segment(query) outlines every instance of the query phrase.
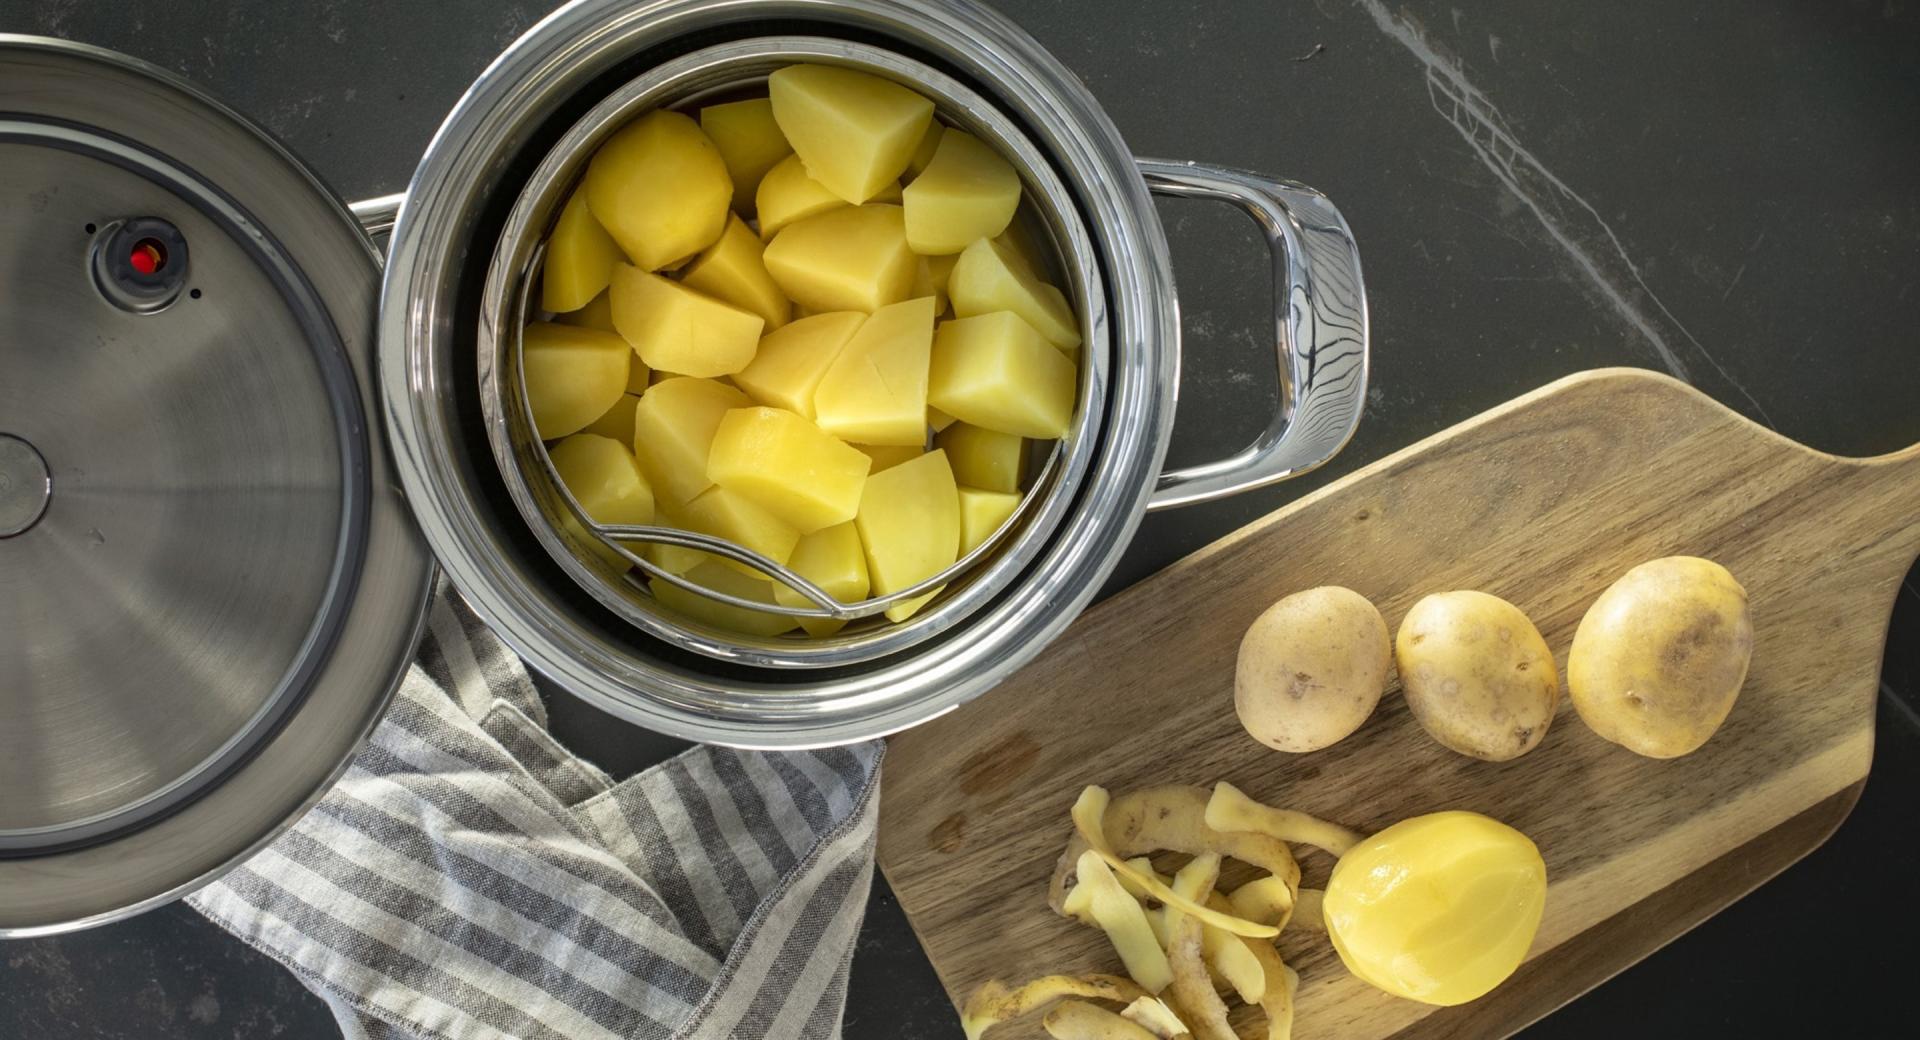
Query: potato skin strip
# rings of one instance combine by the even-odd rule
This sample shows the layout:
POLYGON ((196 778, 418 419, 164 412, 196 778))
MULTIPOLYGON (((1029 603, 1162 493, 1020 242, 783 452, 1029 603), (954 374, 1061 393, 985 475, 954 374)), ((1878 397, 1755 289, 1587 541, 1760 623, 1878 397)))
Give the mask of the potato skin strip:
POLYGON ((1155 1034, 1144 1027, 1117 1014, 1081 1001, 1067 1000, 1055 1005, 1044 1017, 1042 1023, 1048 1034, 1056 1040, 1158 1040, 1155 1034))
POLYGON ((1309 845, 1339 857, 1361 840, 1362 835, 1305 813, 1275 808, 1255 801, 1228 782, 1217 783, 1207 804, 1204 819, 1207 826, 1217 831, 1261 833, 1285 842, 1309 845))
POLYGON ((1111 975, 1091 974, 1083 976, 1052 975, 1037 977, 1012 990, 997 979, 983 984, 970 996, 962 1012, 962 1027, 967 1040, 977 1040, 991 1028, 1003 1022, 1020 1017, 1065 996, 1107 1000, 1124 1004, 1146 997, 1146 992, 1132 980, 1111 975))
MULTIPOLYGON (((1107 791, 1096 785, 1089 785, 1073 806, 1072 815, 1077 832, 1087 845, 1116 875, 1128 876, 1149 896, 1195 917, 1204 923, 1236 935, 1257 938, 1270 938, 1279 934, 1278 928, 1249 921, 1216 911, 1181 895, 1151 874, 1139 871, 1115 854, 1104 833, 1104 816, 1111 803, 1107 791)), ((1080 863, 1087 862, 1083 854, 1080 863)))
POLYGON ((1107 934, 1129 975, 1150 993, 1160 993, 1172 978, 1166 955, 1153 932, 1145 911, 1140 903, 1122 889, 1098 851, 1090 850, 1082 855, 1078 869, 1081 886, 1091 886, 1089 909, 1102 930, 1107 934))

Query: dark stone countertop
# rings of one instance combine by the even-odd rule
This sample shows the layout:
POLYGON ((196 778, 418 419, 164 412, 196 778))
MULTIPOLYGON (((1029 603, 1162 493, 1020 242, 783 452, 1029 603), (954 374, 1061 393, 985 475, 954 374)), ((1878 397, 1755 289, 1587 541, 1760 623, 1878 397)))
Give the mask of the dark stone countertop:
MULTIPOLYGON (((1426 0, 1035 0, 1004 6, 1087 82, 1140 154, 1211 161, 1288 175, 1327 191, 1346 213, 1363 247, 1375 339, 1370 409, 1361 432, 1335 463, 1300 482, 1150 518, 1108 588, 1118 588, 1332 478, 1523 391, 1577 369, 1622 363, 1676 372, 1740 411, 1818 449, 1863 456, 1920 441, 1920 359, 1913 336, 1920 240, 1920 4, 1902 0, 1555 3, 1497 0, 1457 6, 1426 0)), ((1911 981, 1920 790, 1920 582, 1910 575, 1891 620, 1873 777, 1855 813, 1828 844, 1730 910, 1526 1032, 1528 1036, 1895 1035, 1911 1028, 1898 996, 1911 981)), ((121 50, 190 76, 278 134, 348 198, 399 190, 442 116, 487 61, 548 9, 549 3, 202 0, 192 5, 77 4, 72 0, 0 0, 0 30, 60 35, 121 50)), ((323 1038, 337 1035, 324 1007, 278 967, 177 904, 81 934, 0 944, 0 1036, 27 1038, 323 1038)), ((1187 353, 1174 464, 1230 453, 1263 424, 1273 364, 1262 347, 1265 261, 1252 229, 1220 208, 1173 202, 1162 209, 1175 250, 1187 353)), ((958 1038, 956 1021, 886 886, 878 881, 853 969, 847 1037, 958 1038)), ((619 774, 657 760, 673 745, 553 696, 560 735, 619 774)))

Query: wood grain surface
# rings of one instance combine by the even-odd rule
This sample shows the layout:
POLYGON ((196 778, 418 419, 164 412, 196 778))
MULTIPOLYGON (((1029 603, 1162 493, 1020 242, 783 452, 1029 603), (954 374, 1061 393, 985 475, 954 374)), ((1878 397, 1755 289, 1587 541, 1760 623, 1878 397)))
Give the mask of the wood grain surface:
MULTIPOLYGON (((1546 915, 1526 965, 1490 997, 1445 1011, 1391 997, 1348 975, 1323 937, 1289 932, 1279 948, 1301 975, 1295 1037, 1493 1037, 1513 1032, 1651 952, 1816 847, 1849 812, 1870 767, 1879 668, 1894 594, 1920 547, 1920 447, 1873 460, 1847 460, 1813 451, 1751 424, 1680 382, 1639 370, 1609 368, 1568 377, 1409 447, 1236 532, 1092 609, 1031 666, 966 708, 892 739, 882 804, 879 861, 955 1001, 991 976, 1014 980, 1053 971, 1118 970, 1103 936, 1049 912, 1045 884, 1068 834, 1068 809, 1081 787, 1231 781, 1257 798, 1369 831, 1440 808, 1475 809, 1516 826, 1538 842, 1550 870, 1546 915), (1231 708, 1235 652, 1247 624, 1277 597, 1319 584, 1347 585, 1374 600, 1393 628, 1416 599, 1433 591, 1478 588, 1518 604, 1546 635, 1562 673, 1573 630, 1594 597, 1633 564, 1674 553, 1706 556, 1725 564, 1749 591, 1756 638, 1751 674, 1726 725, 1701 751, 1676 761, 1649 761, 1594 736, 1565 702, 1541 746, 1512 763, 1484 763, 1445 750, 1424 734, 1393 687, 1362 729, 1335 747, 1298 757, 1268 750, 1244 735, 1231 708)), ((1322 885, 1331 863, 1315 852, 1302 857, 1307 884, 1322 885)), ((1042 1036, 1036 1020, 1003 1035, 1042 1036)))

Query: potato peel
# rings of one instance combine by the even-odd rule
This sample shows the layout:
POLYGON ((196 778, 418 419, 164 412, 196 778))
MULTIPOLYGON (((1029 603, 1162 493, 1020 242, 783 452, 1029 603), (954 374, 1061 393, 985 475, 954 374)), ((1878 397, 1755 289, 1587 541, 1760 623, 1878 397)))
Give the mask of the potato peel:
POLYGON ((1141 997, 1122 1009, 1120 1016, 1139 1025, 1160 1040, 1173 1040, 1190 1034, 1186 1026, 1165 1002, 1153 997, 1141 997))
POLYGON ((1170 993, 1182 1021, 1187 1024, 1196 1040, 1238 1040, 1229 1022, 1225 1005, 1214 989, 1205 969, 1202 953, 1201 923, 1196 917, 1183 913, 1173 925, 1168 959, 1173 972, 1170 993))
POLYGON ((967 1040, 977 1040, 991 1028, 1003 1022, 1020 1017, 1052 1002, 1067 997, 1080 997, 1106 1000, 1126 1004, 1149 996, 1134 980, 1111 975, 1090 974, 1082 976, 1052 975, 1037 977, 1011 990, 997 978, 982 984, 969 998, 962 1012, 962 1028, 967 1040))
POLYGON ((1081 886, 1090 888, 1090 910, 1100 927, 1105 931, 1131 977, 1149 992, 1157 993, 1165 989, 1172 976, 1164 950, 1154 935, 1146 914, 1140 903, 1121 888, 1109 866, 1094 849, 1082 854, 1078 869, 1081 886))
POLYGON ((1294 887, 1287 884, 1284 878, 1270 875, 1247 883, 1234 890, 1226 897, 1231 910, 1236 916, 1262 923, 1269 923, 1284 930, 1288 925, 1296 903, 1294 887))
POLYGON ((1363 836, 1355 832, 1304 813, 1274 808, 1255 801, 1228 782, 1217 783, 1205 807, 1204 820, 1208 827, 1218 831, 1261 833, 1282 841, 1313 846, 1338 857, 1358 843, 1363 836))
POLYGON ((1042 1023, 1047 1033, 1057 1040, 1158 1040, 1155 1034, 1143 1026, 1120 1015, 1079 1000, 1066 1000, 1057 1004, 1043 1017, 1042 1023))
POLYGON ((1077 831, 1089 848, 1117 874, 1128 875, 1150 896, 1197 918, 1204 923, 1236 935, 1258 938, 1270 938, 1280 933, 1275 927, 1241 919, 1212 909, 1185 897, 1161 882, 1156 876, 1138 871, 1114 852, 1104 833, 1104 816, 1110 805, 1108 793, 1098 785, 1089 785, 1076 802, 1072 814, 1077 831))
POLYGON ((1267 1017, 1267 1040, 1290 1040, 1294 1011, 1294 998, 1298 982, 1298 975, 1282 961, 1277 950, 1270 944, 1257 940, 1244 940, 1247 950, 1263 964, 1269 984, 1257 1003, 1267 1017))
MULTIPOLYGON (((1101 819, 1103 835, 1116 855, 1132 857, 1163 850, 1193 854, 1215 852, 1287 879, 1290 886, 1298 887, 1299 866, 1285 843, 1262 833, 1223 833, 1207 827, 1203 818, 1210 793, 1207 788, 1189 785, 1163 785, 1135 790, 1113 797, 1101 819)), ((1080 853, 1088 847, 1088 842, 1076 831, 1070 837, 1049 884, 1048 904, 1059 912, 1080 853)))

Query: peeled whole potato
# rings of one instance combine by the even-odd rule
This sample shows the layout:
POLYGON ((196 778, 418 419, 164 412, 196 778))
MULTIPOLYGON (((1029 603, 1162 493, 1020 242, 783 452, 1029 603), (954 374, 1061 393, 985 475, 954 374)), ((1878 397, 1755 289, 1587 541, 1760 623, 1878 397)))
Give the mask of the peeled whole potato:
POLYGON ((1326 748, 1356 731, 1373 712, 1389 679, 1392 658, 1389 631, 1381 614, 1366 597, 1343 587, 1327 586, 1294 593, 1273 604, 1253 622, 1240 644, 1235 679, 1235 709, 1244 728, 1259 742, 1280 751, 1300 753, 1326 748))
POLYGON ((1432 737, 1451 750, 1488 761, 1507 761, 1539 745, 1555 713, 1559 697, 1558 679, 1551 651, 1533 623, 1520 610, 1502 599, 1476 591, 1456 591, 1426 596, 1415 605, 1402 622, 1395 641, 1396 662, 1409 708, 1432 737))
POLYGON ((1340 958, 1354 975, 1395 996, 1440 1006, 1453 1006, 1482 997, 1510 977, 1523 961, 1539 929, 1548 892, 1547 868, 1537 845, 1518 830, 1475 812, 1446 811, 1404 820, 1366 838, 1340 856, 1326 887, 1321 910, 1327 933, 1340 958))
POLYGON ((1568 660, 1568 690, 1575 710, 1598 735, 1644 756, 1665 759, 1688 754, 1704 744, 1729 715, 1746 676, 1753 648, 1753 635, 1746 591, 1723 566, 1697 557, 1666 557, 1635 566, 1602 593, 1583 618, 1575 634, 1568 660))

